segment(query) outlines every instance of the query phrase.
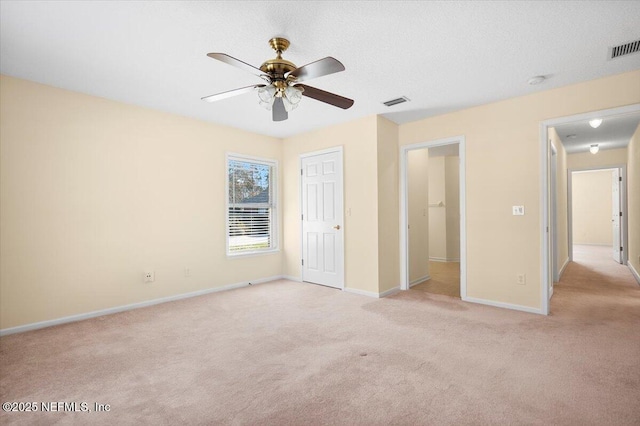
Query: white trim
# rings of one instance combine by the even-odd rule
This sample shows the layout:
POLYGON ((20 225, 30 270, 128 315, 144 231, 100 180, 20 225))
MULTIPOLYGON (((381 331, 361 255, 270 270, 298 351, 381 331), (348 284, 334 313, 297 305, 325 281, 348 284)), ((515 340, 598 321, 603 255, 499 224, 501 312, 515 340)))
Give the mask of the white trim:
POLYGON ((400 286, 397 286, 383 292, 379 293, 379 298, 383 298, 400 292, 400 286))
POLYGON ((567 258, 560 269, 558 275, 560 280, 566 268, 570 262, 570 258, 568 256, 567 258))
POLYGON ((319 155, 322 155, 339 151, 339 152, 343 152, 343 147, 344 146, 341 145, 337 146, 321 150, 310 152, 299 154, 299 158, 304 158, 311 157, 319 155))
POLYGON ((375 298, 380 298, 380 294, 378 293, 363 290, 352 288, 346 287, 342 290, 345 292, 351 293, 364 296, 375 298))
POLYGON ((343 291, 359 295, 375 298, 381 298, 395 294, 399 292, 401 287, 397 286, 390 289, 380 293, 372 292, 353 288, 345 287, 343 291))
MULTIPOLYGON (((341 214, 342 216, 341 221, 344 230, 345 218, 345 206, 344 199, 345 195, 344 182, 344 150, 342 145, 338 146, 316 151, 299 154, 298 166, 298 170, 302 170, 302 161, 305 158, 332 153, 339 153, 340 157, 342 184, 343 206, 341 214)), ((330 287, 345 290, 346 285, 345 280, 345 271, 346 267, 345 260, 345 250, 346 230, 341 240, 342 266, 342 287, 327 286, 330 287)), ((302 218, 303 205, 302 207, 303 200, 302 175, 298 175, 298 194, 299 198, 298 207, 298 212, 297 217, 302 218)), ((303 227, 303 222, 301 218, 299 224, 300 228, 300 261, 303 257, 303 246, 304 242, 303 227)), ((304 267, 300 264, 300 282, 304 282, 304 267)))
POLYGON ((280 169, 278 160, 259 157, 227 151, 225 153, 225 244, 226 256, 230 259, 240 257, 265 255, 274 253, 280 251, 280 238, 279 231, 281 228, 279 209, 280 204, 278 186, 280 181, 279 177, 280 169), (229 185, 229 160, 246 161, 269 166, 273 169, 270 174, 270 188, 273 201, 270 206, 273 216, 271 220, 271 230, 270 235, 273 246, 266 249, 233 253, 229 252, 229 199, 228 195, 229 185))
POLYGON ((24 332, 49 327, 88 319, 151 306, 164 303, 190 298, 223 291, 230 290, 283 279, 283 276, 280 275, 247 281, 186 293, 130 304, 105 309, 49 320, 8 328, 0 330, 0 336, 24 332))
POLYGON ((640 286, 640 274, 635 269, 631 263, 627 261, 627 265, 632 273, 634 277, 640 286))
POLYGON ((569 255, 570 259, 573 260, 573 245, 584 245, 607 246, 612 247, 612 244, 582 243, 574 243, 573 238, 573 228, 572 187, 573 173, 578 173, 594 171, 605 171, 618 169, 622 180, 620 187, 620 193, 621 199, 620 204, 620 208, 623 214, 620 224, 622 237, 621 242, 623 248, 622 255, 622 264, 625 264, 628 258, 628 221, 627 198, 627 170, 625 164, 615 164, 604 166, 597 166, 582 168, 568 169, 568 186, 567 209, 568 225, 569 235, 568 239, 569 255))
POLYGON ((407 202, 408 198, 407 191, 407 161, 408 151, 413 150, 453 144, 459 144, 459 157, 460 161, 459 174, 460 196, 460 292, 462 298, 466 297, 467 291, 466 246, 466 143, 464 135, 460 135, 451 137, 408 145, 400 146, 400 177, 399 181, 400 189, 400 290, 408 290, 410 287, 408 273, 408 215, 407 202))
MULTIPOLYGON (((540 284, 541 288, 541 306, 540 313, 547 315, 549 314, 549 282, 550 278, 549 271, 550 253, 549 239, 546 231, 549 224, 549 182, 548 175, 550 166, 548 152, 548 128, 563 124, 579 121, 585 121, 594 118, 604 118, 631 113, 640 112, 640 103, 630 105, 568 116, 542 121, 539 126, 540 156, 540 212, 541 216, 540 224, 541 246, 540 250, 541 256, 541 280, 540 284)), ((573 257, 570 253, 570 258, 572 261, 573 257)), ((626 248, 626 242, 622 246, 626 248)), ((570 252, 572 252, 572 248, 570 244, 570 252)))
POLYGON ((302 282, 302 281, 301 277, 292 276, 288 275, 283 275, 282 278, 283 279, 295 282, 302 282))
POLYGON ((409 283, 409 287, 412 287, 423 282, 431 279, 431 276, 428 274, 424 276, 414 280, 409 283))
POLYGON ((451 262, 460 262, 460 259, 458 258, 451 258, 433 257, 429 257, 429 259, 427 260, 434 262, 440 262, 444 263, 451 262))
POLYGON ((550 167, 549 160, 549 156, 548 129, 549 125, 542 122, 540 125, 540 142, 541 148, 540 153, 541 175, 540 198, 540 210, 541 242, 541 290, 540 312, 545 315, 549 315, 549 290, 551 278, 549 272, 550 264, 550 251, 551 251, 549 235, 549 193, 550 189, 549 176, 549 171, 550 167))
POLYGON ((471 297, 466 297, 461 300, 466 302, 470 302, 480 304, 496 307, 520 311, 529 313, 540 314, 544 314, 541 310, 536 308, 502 302, 493 301, 471 297))

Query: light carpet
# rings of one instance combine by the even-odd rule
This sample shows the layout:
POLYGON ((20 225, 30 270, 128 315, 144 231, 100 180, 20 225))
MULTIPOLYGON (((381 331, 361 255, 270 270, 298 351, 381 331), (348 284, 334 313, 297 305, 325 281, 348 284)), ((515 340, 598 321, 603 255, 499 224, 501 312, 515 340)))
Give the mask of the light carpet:
POLYGON ((466 303, 458 299, 409 290, 384 299, 372 299, 315 285, 278 281, 0 338, 0 393, 2 401, 26 401, 95 402, 110 405, 110 412, 0 413, 0 424, 155 424, 249 424, 272 425, 331 424, 389 425, 475 425, 498 424, 529 425, 639 425, 640 413, 640 289, 626 267, 599 258, 582 260, 578 255, 556 288, 549 317, 466 303))

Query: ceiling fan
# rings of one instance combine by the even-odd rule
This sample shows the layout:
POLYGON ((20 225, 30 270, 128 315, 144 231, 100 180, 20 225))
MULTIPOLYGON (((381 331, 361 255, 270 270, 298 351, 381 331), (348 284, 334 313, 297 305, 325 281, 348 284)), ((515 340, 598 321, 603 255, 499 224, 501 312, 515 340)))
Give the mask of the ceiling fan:
POLYGON ((273 121, 282 121, 287 120, 289 112, 296 108, 303 95, 307 97, 344 109, 348 109, 354 104, 353 100, 316 88, 301 83, 313 78, 324 76, 345 70, 344 65, 333 57, 327 57, 297 68, 293 63, 282 58, 282 53, 289 47, 290 43, 287 39, 277 37, 269 40, 269 44, 276 52, 276 58, 268 60, 258 68, 228 55, 223 53, 208 53, 207 56, 247 71, 263 79, 266 84, 257 84, 203 97, 202 101, 213 102, 249 92, 257 91, 260 105, 272 111, 273 121))

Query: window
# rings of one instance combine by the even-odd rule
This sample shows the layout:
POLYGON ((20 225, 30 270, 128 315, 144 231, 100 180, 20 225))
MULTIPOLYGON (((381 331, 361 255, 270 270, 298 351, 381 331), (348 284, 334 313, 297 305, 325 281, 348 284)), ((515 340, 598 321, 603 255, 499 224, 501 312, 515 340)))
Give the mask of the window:
POLYGON ((276 163, 272 161, 256 159, 237 155, 227 155, 228 181, 227 238, 227 255, 236 255, 270 251, 277 248, 275 203, 275 189, 276 163))

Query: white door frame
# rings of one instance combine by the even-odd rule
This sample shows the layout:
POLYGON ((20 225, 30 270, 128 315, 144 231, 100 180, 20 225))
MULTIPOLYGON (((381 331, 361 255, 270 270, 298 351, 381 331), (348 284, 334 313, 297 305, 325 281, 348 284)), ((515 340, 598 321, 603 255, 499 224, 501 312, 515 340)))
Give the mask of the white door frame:
POLYGON ((631 113, 640 112, 640 103, 631 105, 552 119, 541 122, 539 126, 540 130, 539 138, 540 150, 540 215, 541 219, 540 224, 541 248, 541 296, 541 313, 545 315, 549 315, 549 282, 552 278, 550 272, 550 253, 551 249, 549 235, 547 231, 550 225, 549 208, 550 202, 550 184, 548 176, 550 168, 549 160, 548 137, 548 128, 577 121, 583 121, 595 118, 605 118, 618 115, 631 113))
MULTIPOLYGON (((302 162, 304 158, 331 153, 338 153, 340 157, 343 169, 341 170, 342 180, 343 210, 339 214, 341 223, 344 224, 344 199, 345 195, 344 186, 344 163, 343 146, 338 146, 330 148, 299 154, 298 170, 302 170, 302 162)), ((300 173, 298 181, 299 205, 298 217, 300 217, 300 259, 303 259, 303 243, 304 239, 302 215, 304 198, 303 198, 302 176, 300 173)), ((341 278, 342 285, 339 289, 344 290, 346 286, 345 279, 345 255, 344 246, 346 238, 346 231, 343 225, 343 236, 340 244, 342 256, 342 265, 341 278)), ((304 282, 304 269, 301 265, 300 273, 301 281, 304 282)))
POLYGON ((573 231, 572 226, 573 220, 572 197, 572 184, 573 172, 601 170, 610 170, 619 169, 622 180, 620 187, 620 210, 622 213, 622 220, 620 221, 621 235, 621 239, 623 250, 621 256, 622 264, 627 264, 628 256, 628 239, 627 228, 628 222, 627 199, 627 168, 625 164, 616 164, 614 165, 600 166, 572 169, 568 169, 568 175, 567 179, 568 185, 567 210, 568 220, 568 231, 569 259, 573 261, 573 231))
POLYGON ((550 283, 550 292, 549 297, 553 296, 553 284, 559 281, 558 246, 557 208, 557 150, 553 143, 550 143, 551 151, 551 162, 550 166, 551 172, 550 176, 551 196, 550 204, 551 208, 551 217, 550 222, 552 226, 550 228, 552 240, 551 239, 552 267, 553 279, 550 283))
POLYGON ((400 148, 400 260, 400 286, 401 290, 409 290, 408 261, 408 208, 407 159, 409 151, 426 148, 432 148, 445 145, 458 144, 459 148, 460 168, 459 166, 460 204, 460 291, 462 300, 467 300, 467 272, 466 267, 467 263, 466 242, 466 163, 465 136, 456 136, 452 137, 402 146, 400 148))

